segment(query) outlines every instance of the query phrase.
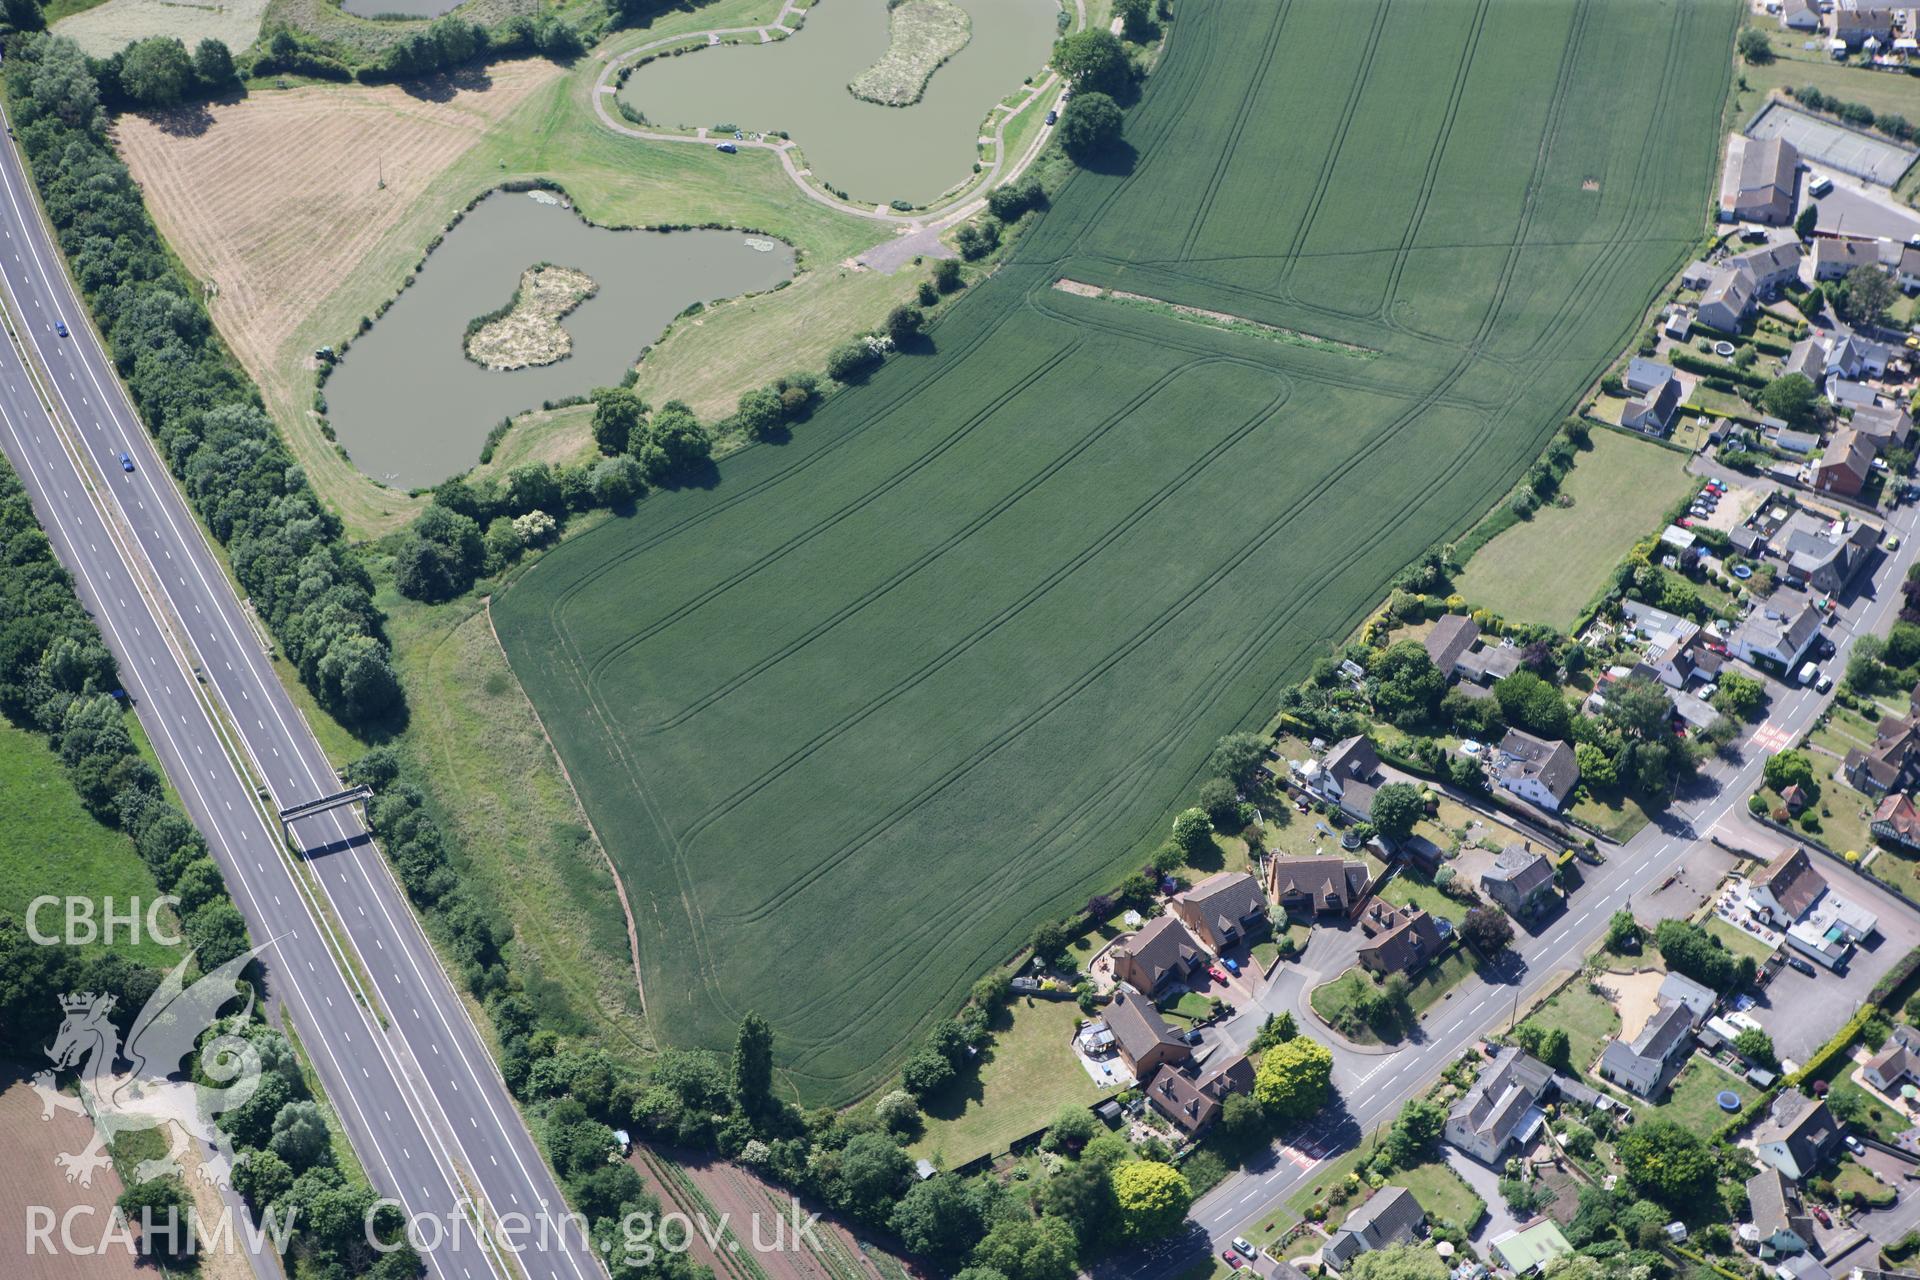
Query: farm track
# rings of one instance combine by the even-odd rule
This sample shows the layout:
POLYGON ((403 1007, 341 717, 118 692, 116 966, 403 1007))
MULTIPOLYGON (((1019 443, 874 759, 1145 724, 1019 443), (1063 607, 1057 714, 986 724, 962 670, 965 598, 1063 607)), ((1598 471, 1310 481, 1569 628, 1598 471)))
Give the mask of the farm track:
POLYGON ((665 1018, 685 1035, 712 1036, 765 996, 744 941, 785 957, 777 1023, 784 1075, 810 1097, 844 1099, 861 1091, 979 970, 1005 958, 1034 921, 1123 864, 1192 785, 1210 736, 1267 713, 1274 691, 1372 602, 1382 576, 1498 499, 1637 318, 1665 265, 1690 242, 1714 117, 1690 54, 1715 43, 1731 9, 1694 5, 1677 15, 1588 0, 1539 20, 1527 50, 1559 53, 1512 90, 1485 27, 1527 12, 1462 1, 1447 83, 1429 85, 1428 136, 1402 146, 1406 202, 1377 248, 1305 253, 1313 222, 1357 207, 1360 153, 1410 52, 1385 0, 1338 56, 1356 60, 1350 89, 1283 141, 1251 130, 1335 12, 1313 0, 1278 0, 1249 42, 1244 10, 1196 0, 1128 127, 1141 158, 1127 174, 1076 177, 1003 270, 934 326, 931 355, 893 360, 867 388, 837 401, 791 450, 748 449, 716 492, 684 495, 570 545, 530 569, 504 598, 502 636, 536 699, 580 711, 560 751, 582 764, 583 792, 630 815, 617 857, 665 928, 646 958, 683 987, 665 1018), (1327 336, 1380 347, 1381 358, 1356 371, 1329 355, 1111 309, 1052 289, 1062 274, 1284 325, 1327 314, 1327 336), (1319 177, 1292 217, 1249 232, 1246 254, 1200 257, 1264 181, 1259 162, 1167 143, 1196 111, 1230 120, 1241 149, 1319 155, 1319 177), (1489 145, 1481 125, 1509 97, 1529 108, 1534 149, 1509 161, 1512 234, 1446 235, 1489 145), (1179 419, 1189 372, 1222 390, 1222 412, 1117 501, 1037 519, 1047 503, 1091 493, 1088 467, 1128 458, 1179 419), (1399 314, 1436 276, 1413 256, 1457 244, 1488 250, 1452 325, 1425 332, 1399 314), (1358 288, 1300 300, 1302 260, 1376 254, 1358 288), (1119 228, 1162 227, 1173 191, 1195 192, 1178 222, 1182 257, 1130 256, 1119 228), (1590 45, 1640 74, 1627 110, 1597 120, 1590 45), (912 719, 964 689, 911 768, 892 766, 887 747, 912 719), (834 822, 782 834, 758 857, 769 815, 824 790, 834 822), (764 718, 766 742, 737 741, 721 769, 681 778, 707 736, 764 718), (1596 148, 1627 163, 1591 201, 1563 189, 1596 148), (1038 744, 1069 787, 1031 804, 1015 798, 1038 744), (1096 607, 1077 636, 1008 664, 1067 608, 1096 607), (609 583, 643 583, 664 564, 685 565, 624 611, 606 602, 609 583), (1112 584, 1164 545, 1167 571, 1130 597, 1112 584), (889 546, 885 523, 938 497, 917 537, 889 546), (936 601, 910 652, 870 647, 936 601), (969 478, 954 469, 1010 447, 1024 460, 969 478), (785 701, 836 669, 843 685, 800 707, 785 701), (737 625, 789 602, 795 610, 761 635, 737 625), (1041 537, 1030 562, 997 560, 1030 532, 1041 537), (965 872, 965 922, 941 909, 965 872), (1082 411, 1051 424, 1049 407, 1092 396, 1082 411), (983 561, 999 567, 990 589, 965 577, 983 561), (1204 535, 1185 524, 1224 501, 1204 535), (703 573, 697 547, 729 549, 703 573), (1283 264, 1252 277, 1223 263, 1283 264), (1100 739, 1062 747, 1095 723, 1100 739), (849 780, 865 790, 842 812, 849 780))

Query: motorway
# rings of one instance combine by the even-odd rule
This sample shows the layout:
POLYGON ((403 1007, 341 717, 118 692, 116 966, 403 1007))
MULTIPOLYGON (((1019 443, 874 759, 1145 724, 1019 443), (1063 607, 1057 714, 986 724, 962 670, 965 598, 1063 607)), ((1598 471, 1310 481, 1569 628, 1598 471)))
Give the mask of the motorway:
MULTIPOLYGON (((477 1030, 377 848, 351 808, 336 809, 297 824, 301 860, 281 840, 276 809, 336 793, 342 784, 275 674, 259 635, 132 408, 57 255, 12 142, 0 150, 0 284, 15 323, 0 351, 0 444, 30 492, 37 515, 114 653, 143 726, 190 815, 207 839, 262 954, 269 998, 290 1017, 372 1183, 420 1223, 427 1246, 445 1229, 445 1243, 423 1251, 430 1274, 454 1280, 521 1274, 535 1280, 586 1280, 606 1274, 579 1229, 564 1226, 565 1204, 477 1030), (353 951, 353 963, 338 962, 320 920, 353 951), (474 1231, 474 1213, 503 1230, 488 1241, 474 1231), (498 1243, 502 1235, 519 1245, 511 1262, 498 1243)), ((278 1264, 255 1257, 255 1274, 270 1278, 278 1264)))
MULTIPOLYGON (((1441 1071, 1484 1037, 1506 1028, 1515 1014, 1562 975, 1579 970, 1600 945, 1611 915, 1679 867, 1690 849, 1719 829, 1731 838, 1750 833, 1744 802, 1758 784, 1765 757, 1809 728, 1828 699, 1812 690, 1769 682, 1772 697, 1767 722, 1755 728, 1737 764, 1711 763, 1693 788, 1633 839, 1607 850, 1605 866, 1582 866, 1583 883, 1569 898, 1566 911, 1538 937, 1519 935, 1501 973, 1467 979, 1446 1004, 1430 1013, 1415 1044, 1388 1056, 1336 1055, 1336 1103, 1259 1160, 1230 1176, 1194 1204, 1191 1232, 1151 1252, 1120 1257, 1095 1269, 1101 1280, 1164 1280, 1225 1247, 1234 1235, 1246 1235, 1342 1154, 1397 1116, 1406 1102, 1428 1090, 1441 1071)), ((1901 538, 1898 552, 1886 554, 1840 606, 1840 619, 1829 631, 1838 651, 1823 667, 1836 675, 1843 671, 1855 636, 1888 631, 1902 601, 1898 587, 1916 556, 1915 533, 1920 517, 1909 507, 1887 519, 1887 530, 1901 538)))

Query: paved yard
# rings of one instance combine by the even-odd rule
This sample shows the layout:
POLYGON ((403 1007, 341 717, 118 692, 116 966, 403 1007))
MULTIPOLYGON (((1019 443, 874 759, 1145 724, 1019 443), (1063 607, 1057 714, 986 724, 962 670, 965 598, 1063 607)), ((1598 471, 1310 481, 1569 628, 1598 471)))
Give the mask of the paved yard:
POLYGON ((1720 883, 1741 862, 1735 854, 1703 841, 1695 845, 1677 872, 1636 895, 1631 901, 1631 908, 1637 919, 1650 928, 1665 918, 1686 919, 1704 905, 1720 883))
POLYGON ((1871 947, 1858 949, 1845 975, 1818 968, 1811 977, 1784 966, 1765 989, 1756 1008, 1750 1011, 1768 1030, 1781 1057, 1801 1062, 1835 1033, 1850 1015, 1864 1002, 1874 983, 1920 942, 1920 922, 1912 908, 1863 877, 1848 872, 1829 858, 1816 854, 1815 864, 1833 889, 1878 915, 1879 933, 1871 947))

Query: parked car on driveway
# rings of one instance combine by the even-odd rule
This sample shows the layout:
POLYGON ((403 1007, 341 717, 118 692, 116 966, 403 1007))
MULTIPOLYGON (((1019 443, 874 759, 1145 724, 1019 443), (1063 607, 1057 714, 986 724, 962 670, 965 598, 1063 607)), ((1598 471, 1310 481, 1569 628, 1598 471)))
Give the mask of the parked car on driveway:
POLYGON ((1238 976, 1240 972, 1240 966, 1236 960, 1231 958, 1225 958, 1222 962, 1227 971, 1234 976, 1238 976))
POLYGON ((1223 984, 1229 982, 1229 976, 1218 964, 1209 966, 1207 971, 1214 980, 1223 984))
POLYGON ((1231 1242, 1232 1246, 1241 1253, 1250 1258, 1257 1254, 1255 1248, 1244 1237, 1234 1236, 1231 1242))
POLYGON ((1221 1251, 1221 1258, 1232 1268, 1239 1269, 1243 1264, 1243 1260, 1234 1249, 1228 1248, 1221 1251))
POLYGON ((1857 1156, 1864 1156, 1866 1152, 1865 1146, 1857 1136, 1849 1134, 1844 1137, 1844 1142, 1848 1150, 1857 1156))

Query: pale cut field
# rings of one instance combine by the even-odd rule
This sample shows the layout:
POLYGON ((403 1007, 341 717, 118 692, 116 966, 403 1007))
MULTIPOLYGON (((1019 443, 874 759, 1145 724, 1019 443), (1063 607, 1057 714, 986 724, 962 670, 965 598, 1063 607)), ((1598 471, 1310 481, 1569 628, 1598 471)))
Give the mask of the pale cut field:
POLYGON ((190 50, 202 39, 219 38, 236 54, 253 44, 259 34, 267 0, 109 0, 100 5, 55 22, 53 33, 74 40, 88 55, 104 58, 124 48, 128 43, 154 36, 177 36, 190 50))
POLYGON ((110 1166, 95 1174, 91 1188, 68 1182, 54 1160, 59 1153, 81 1151, 92 1137, 89 1121, 64 1110, 44 1122, 39 1098, 14 1067, 0 1073, 0 1145, 9 1155, 0 1165, 0 1222, 6 1223, 7 1256, 0 1270, 15 1280, 133 1280, 145 1274, 123 1248, 92 1256, 79 1256, 61 1249, 57 1224, 53 1235, 54 1251, 38 1247, 29 1255, 25 1233, 30 1208, 49 1208, 57 1221, 75 1206, 88 1206, 92 1213, 75 1216, 71 1233, 76 1246, 98 1246, 123 1183, 110 1166))
MULTIPOLYGON (((208 119, 184 131, 175 121, 127 115, 119 121, 117 142, 170 246, 194 275, 213 290, 210 306, 222 336, 256 380, 269 387, 301 371, 276 367, 275 358, 298 327, 410 214, 428 190, 500 120, 535 91, 565 73, 545 59, 494 64, 484 91, 458 87, 442 100, 419 98, 396 86, 308 86, 207 106, 208 119)), ((310 470, 327 459, 303 456, 310 470)), ((391 505, 405 506, 405 496, 395 493, 391 505)))

